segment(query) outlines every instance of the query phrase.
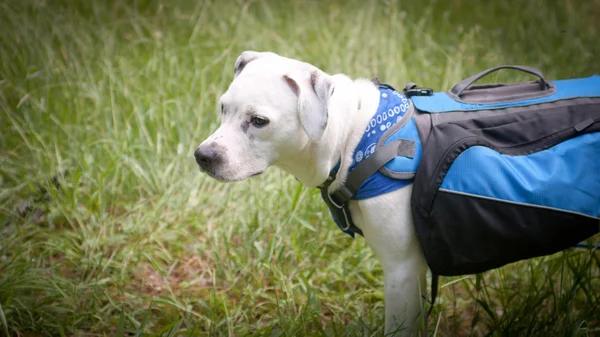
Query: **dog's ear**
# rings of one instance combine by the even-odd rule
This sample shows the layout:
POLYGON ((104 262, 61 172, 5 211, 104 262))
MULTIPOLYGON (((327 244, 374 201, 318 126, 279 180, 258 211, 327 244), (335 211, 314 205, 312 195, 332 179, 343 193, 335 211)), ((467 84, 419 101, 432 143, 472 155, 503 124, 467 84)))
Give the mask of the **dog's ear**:
POLYGON ((261 52, 251 51, 245 51, 241 53, 241 54, 237 59, 235 65, 234 74, 234 78, 236 78, 242 71, 247 64, 251 62, 264 55, 265 53, 261 52))
POLYGON ((331 76, 316 68, 317 67, 313 67, 292 72, 285 75, 283 77, 287 84, 298 98, 298 111, 301 124, 306 133, 312 141, 318 141, 322 136, 327 125, 328 117, 328 109, 327 109, 329 98, 333 92, 333 82, 331 76))

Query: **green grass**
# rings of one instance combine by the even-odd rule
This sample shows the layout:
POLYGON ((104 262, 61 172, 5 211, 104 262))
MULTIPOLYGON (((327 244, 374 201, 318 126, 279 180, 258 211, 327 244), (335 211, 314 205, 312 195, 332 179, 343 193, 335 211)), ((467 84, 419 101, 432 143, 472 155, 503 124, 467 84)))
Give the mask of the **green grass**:
MULTIPOLYGON (((523 64, 540 68, 551 79, 585 76, 600 72, 600 0, 552 1, 335 1, 141 1, 9 0, 0 2, 0 335, 20 336, 263 335, 382 335, 383 313, 382 269, 361 237, 354 241, 336 229, 316 191, 306 188, 276 169, 239 184, 220 184, 199 173, 192 155, 194 148, 218 126, 217 100, 232 78, 234 60, 243 49, 269 50, 308 61, 331 73, 343 72, 353 77, 378 77, 400 88, 410 80, 442 91, 478 71, 501 64, 523 64)), ((600 253, 580 249, 518 263, 480 275, 461 278, 444 278, 438 304, 429 323, 429 332, 438 336, 481 335, 600 336, 600 253)), ((504 71, 490 80, 517 81, 529 78, 504 71)))

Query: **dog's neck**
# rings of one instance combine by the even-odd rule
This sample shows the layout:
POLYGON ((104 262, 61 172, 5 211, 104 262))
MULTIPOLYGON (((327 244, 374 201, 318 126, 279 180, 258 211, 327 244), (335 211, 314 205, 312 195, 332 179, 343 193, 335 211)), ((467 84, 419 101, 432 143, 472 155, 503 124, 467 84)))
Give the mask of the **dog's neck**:
POLYGON ((353 81, 343 75, 334 75, 335 87, 335 94, 331 98, 328 105, 328 124, 322 138, 317 142, 310 142, 298 153, 294 156, 278 162, 277 166, 295 176, 300 182, 309 187, 316 187, 324 183, 335 166, 340 163, 336 178, 328 189, 335 190, 345 182, 352 159, 353 152, 365 131, 367 124, 378 107, 379 101, 379 93, 376 86, 370 81, 365 79, 358 79, 353 81))

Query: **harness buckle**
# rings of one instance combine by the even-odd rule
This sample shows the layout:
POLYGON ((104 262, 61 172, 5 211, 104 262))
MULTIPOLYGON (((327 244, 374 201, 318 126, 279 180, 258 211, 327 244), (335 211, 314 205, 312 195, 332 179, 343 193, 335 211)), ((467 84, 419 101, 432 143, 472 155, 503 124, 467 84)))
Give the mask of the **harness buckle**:
POLYGON ((404 94, 408 97, 415 96, 432 96, 433 94, 433 89, 429 88, 426 88, 418 87, 416 83, 413 82, 409 82, 405 87, 403 90, 404 94))
POLYGON ((344 204, 354 196, 354 192, 348 187, 344 184, 339 187, 336 191, 329 195, 329 197, 332 202, 336 207, 341 208, 342 208, 344 204))

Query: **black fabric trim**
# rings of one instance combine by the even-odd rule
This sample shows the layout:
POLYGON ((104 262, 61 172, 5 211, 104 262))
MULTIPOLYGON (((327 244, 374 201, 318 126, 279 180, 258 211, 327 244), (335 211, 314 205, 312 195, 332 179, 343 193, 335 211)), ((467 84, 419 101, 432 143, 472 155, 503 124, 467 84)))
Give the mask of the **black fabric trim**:
POLYGON ((498 198, 494 198, 481 195, 479 195, 463 192, 451 190, 440 188, 439 190, 446 193, 462 195, 473 198, 480 198, 504 203, 520 205, 526 207, 538 208, 547 209, 553 211, 569 213, 575 215, 600 220, 600 214, 597 216, 591 216, 587 214, 558 208, 540 205, 521 202, 517 202, 498 198))
POLYGON ((600 103, 600 98, 596 97, 580 97, 578 98, 566 99, 557 101, 549 102, 526 106, 507 107, 496 109, 486 109, 474 111, 455 111, 444 113, 436 113, 420 112, 417 108, 415 115, 424 114, 430 116, 434 125, 445 123, 456 122, 473 119, 479 119, 502 115, 506 115, 526 111, 543 111, 560 107, 574 106, 600 103))
POLYGON ((414 118, 418 133, 422 145, 426 144, 429 138, 431 131, 433 122, 432 118, 438 114, 433 114, 425 112, 420 111, 415 108, 414 113, 414 118))
POLYGON ((509 204, 486 199, 476 198, 440 191, 431 212, 425 212, 417 206, 413 216, 415 223, 417 235, 420 241, 428 264, 434 274, 450 276, 479 273, 524 259, 552 254, 568 248, 598 233, 600 227, 597 219, 547 209, 533 208, 516 204, 509 204))

